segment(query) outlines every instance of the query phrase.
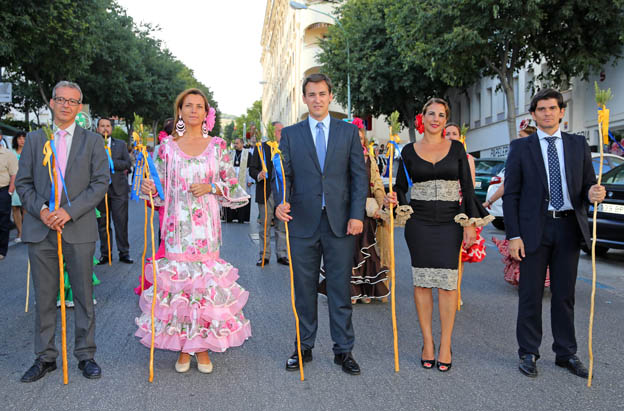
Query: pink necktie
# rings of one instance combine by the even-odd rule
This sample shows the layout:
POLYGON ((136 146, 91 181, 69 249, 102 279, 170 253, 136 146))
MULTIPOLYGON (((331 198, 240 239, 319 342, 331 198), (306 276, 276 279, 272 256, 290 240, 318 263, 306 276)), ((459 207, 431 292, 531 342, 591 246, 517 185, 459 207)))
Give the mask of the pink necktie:
POLYGON ((58 164, 58 168, 60 168, 60 173, 57 172, 56 186, 57 200, 57 204, 60 204, 60 200, 62 195, 63 188, 61 179, 61 172, 65 180, 65 172, 67 160, 67 145, 66 138, 67 132, 64 130, 59 130, 57 133, 56 144, 57 160, 58 164))

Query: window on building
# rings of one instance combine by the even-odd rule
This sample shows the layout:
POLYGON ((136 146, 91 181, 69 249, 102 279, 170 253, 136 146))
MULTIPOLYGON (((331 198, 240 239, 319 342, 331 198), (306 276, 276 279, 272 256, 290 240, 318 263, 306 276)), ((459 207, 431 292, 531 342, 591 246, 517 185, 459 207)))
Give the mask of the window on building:
POLYGON ((485 124, 489 124, 492 123, 492 112, 493 98, 492 89, 493 88, 489 87, 486 89, 485 100, 483 105, 485 120, 485 124))
POLYGON ((481 94, 482 93, 478 92, 475 95, 474 115, 475 115, 474 127, 476 128, 481 126, 481 116, 482 112, 481 107, 481 94))

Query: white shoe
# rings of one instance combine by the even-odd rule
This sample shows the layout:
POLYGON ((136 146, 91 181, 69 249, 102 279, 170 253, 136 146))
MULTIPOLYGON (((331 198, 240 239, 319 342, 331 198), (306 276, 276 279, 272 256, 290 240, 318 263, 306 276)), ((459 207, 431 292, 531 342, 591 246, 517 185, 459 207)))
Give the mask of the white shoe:
POLYGON ((71 301, 67 300, 66 302, 65 300, 65 304, 66 308, 74 308, 74 304, 75 305, 73 301, 71 301))
POLYGON ((184 373, 189 371, 190 370, 191 360, 189 357, 189 361, 186 363, 180 363, 178 358, 175 364, 175 368, 176 372, 180 373, 184 373))
POLYGON ((57 300, 56 305, 57 308, 60 308, 61 305, 60 300, 57 300))
POLYGON ((22 239, 20 237, 16 237, 18 238, 15 238, 14 242, 17 244, 22 242, 22 239))
POLYGON ((201 373, 209 374, 210 373, 213 371, 213 365, 211 361, 207 364, 203 364, 198 361, 198 371, 201 373))
POLYGON ((93 304, 96 305, 97 303, 97 301, 94 297, 93 299, 93 304))

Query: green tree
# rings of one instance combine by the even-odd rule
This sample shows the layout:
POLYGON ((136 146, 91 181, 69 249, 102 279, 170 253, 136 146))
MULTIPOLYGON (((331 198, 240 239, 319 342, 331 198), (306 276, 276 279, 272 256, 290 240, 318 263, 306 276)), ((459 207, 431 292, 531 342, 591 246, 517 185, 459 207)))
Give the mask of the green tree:
POLYGON ((226 141, 231 142, 233 138, 235 125, 234 122, 231 122, 227 124, 224 130, 223 137, 226 141))
POLYGON ((598 70, 614 56, 619 56, 624 37, 623 0, 598 0, 591 2, 578 0, 556 1, 528 0, 425 0, 417 2, 410 0, 396 0, 387 6, 389 27, 396 45, 402 54, 406 55, 410 64, 418 64, 427 68, 428 77, 438 78, 451 86, 462 88, 472 84, 481 77, 497 77, 506 96, 508 129, 510 141, 516 134, 515 123, 516 111, 513 78, 515 74, 529 63, 545 60, 550 70, 542 80, 549 80, 555 85, 565 85, 572 76, 586 77, 590 72, 598 70))
POLYGON ((262 121, 262 104, 261 100, 256 100, 246 111, 246 113, 240 116, 235 119, 235 130, 233 136, 235 138, 245 138, 242 133, 245 131, 250 132, 253 128, 256 133, 256 137, 260 137, 260 132, 262 121))
POLYGON ((415 141, 414 117, 429 97, 443 94, 446 88, 442 82, 433 80, 425 75, 425 69, 419 64, 410 63, 400 52, 394 44, 391 32, 393 28, 387 21, 387 0, 355 0, 345 3, 337 9, 338 16, 344 31, 338 26, 329 27, 327 37, 320 42, 322 52, 319 56, 319 60, 323 65, 323 71, 331 77, 336 87, 335 95, 340 103, 345 106, 347 102, 347 73, 350 73, 352 104, 354 112, 363 116, 370 115, 377 116, 382 115, 389 116, 393 111, 399 110, 401 123, 408 127, 411 141, 415 141), (345 36, 349 37, 350 65, 346 63, 346 40, 345 36))

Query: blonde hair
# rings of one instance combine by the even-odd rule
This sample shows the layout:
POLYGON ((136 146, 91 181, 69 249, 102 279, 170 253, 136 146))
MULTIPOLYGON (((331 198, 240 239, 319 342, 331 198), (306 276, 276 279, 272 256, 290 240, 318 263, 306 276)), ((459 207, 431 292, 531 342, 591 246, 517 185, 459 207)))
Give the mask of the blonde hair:
MULTIPOLYGON (((210 105, 206 96, 200 89, 194 88, 190 88, 181 92, 176 98, 174 104, 174 122, 178 121, 180 114, 179 114, 185 99, 188 95, 198 95, 202 97, 204 101, 206 114, 209 112, 210 105)), ((173 133, 173 139, 176 140, 180 137, 177 133, 173 133)))

